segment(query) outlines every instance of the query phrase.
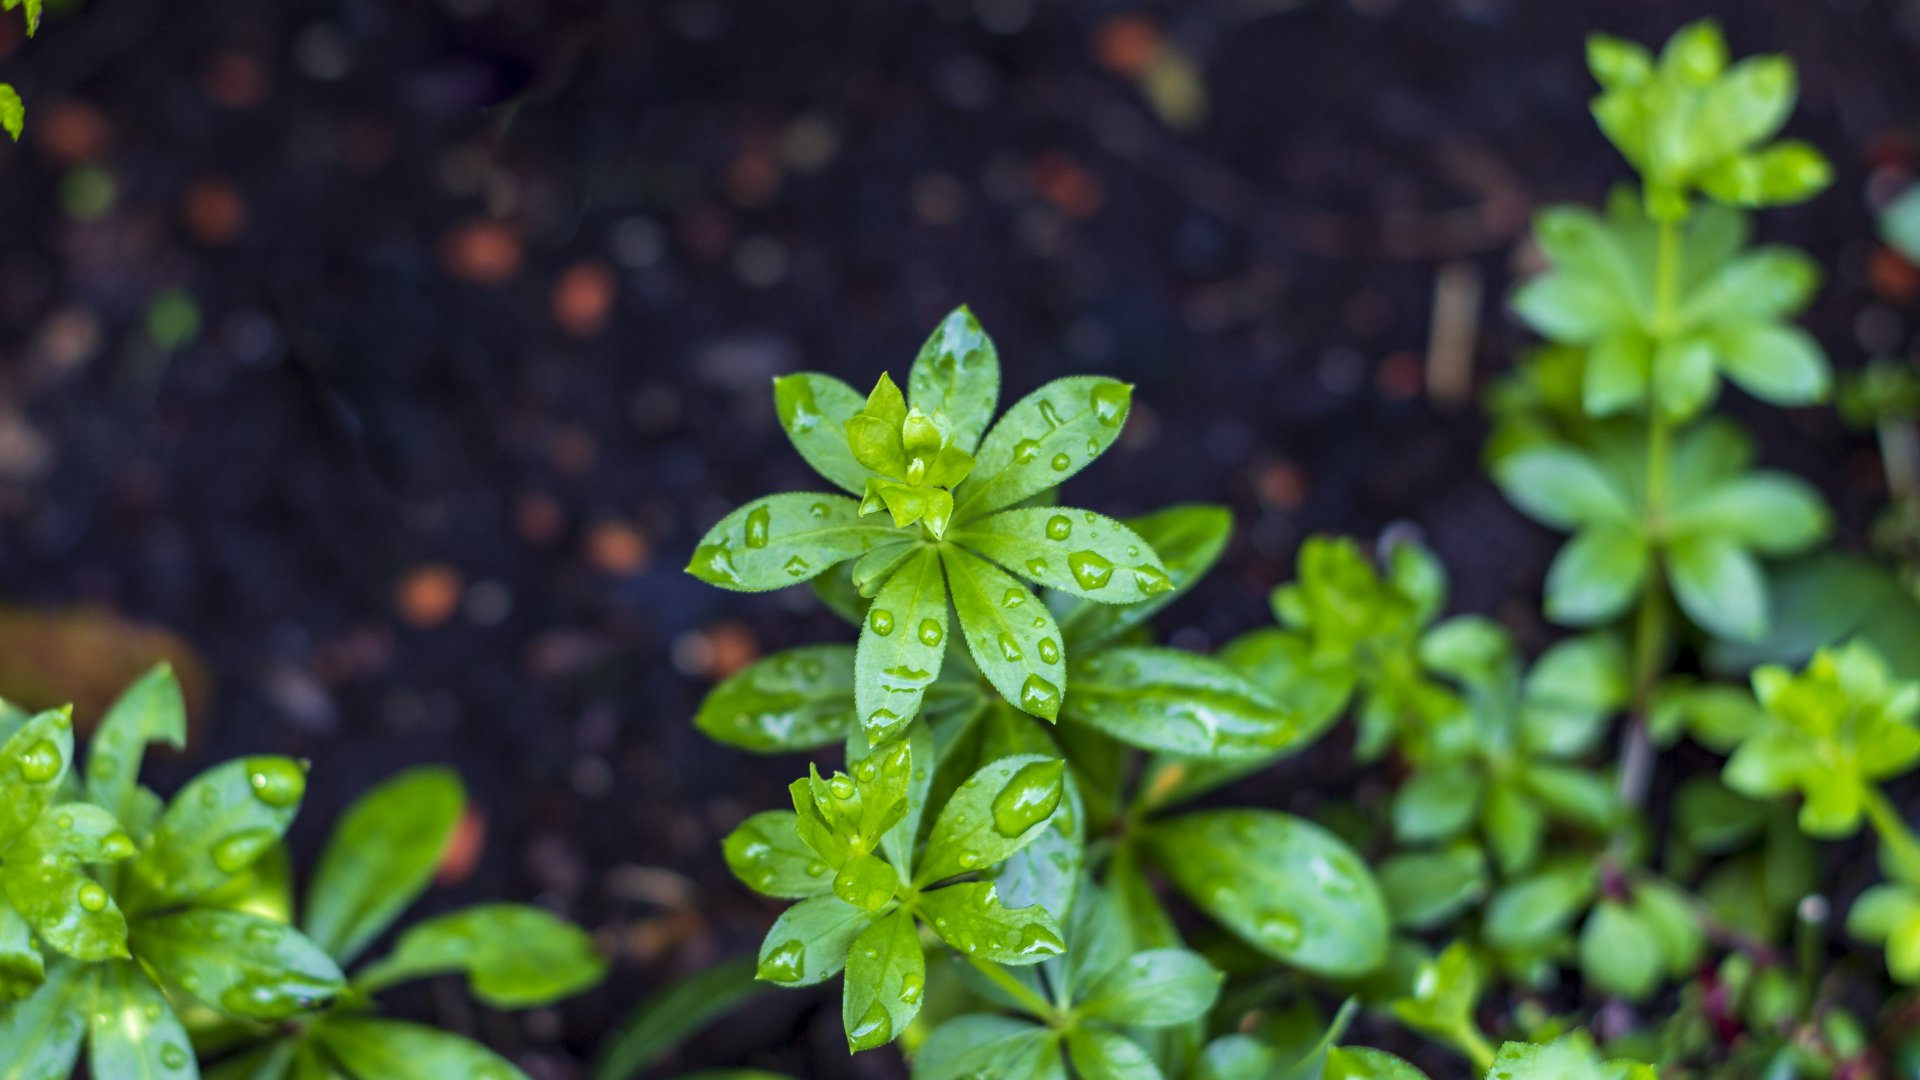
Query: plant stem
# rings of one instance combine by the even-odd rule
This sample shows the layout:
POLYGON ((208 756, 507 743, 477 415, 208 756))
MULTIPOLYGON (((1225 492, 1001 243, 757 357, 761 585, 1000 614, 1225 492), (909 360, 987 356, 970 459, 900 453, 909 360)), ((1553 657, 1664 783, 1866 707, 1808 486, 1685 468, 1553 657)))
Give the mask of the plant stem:
POLYGON ((1473 1061, 1476 1073, 1485 1074, 1492 1066, 1496 1057, 1496 1051, 1491 1043, 1475 1024, 1469 1022, 1454 1032, 1454 1040, 1457 1047, 1473 1061))
POLYGON ((972 965, 992 982, 1013 997, 1021 1006, 1035 1016, 1051 1023, 1058 1018, 1057 1010, 1048 1002, 998 964, 975 957, 968 957, 972 965))
MULTIPOLYGON (((1648 726, 1648 715, 1664 649, 1667 611, 1661 567, 1651 566, 1641 596, 1635 627, 1632 713, 1625 731, 1620 756, 1620 797, 1629 809, 1643 805, 1649 790, 1654 756, 1648 726)), ((1648 436, 1644 493, 1645 532, 1657 551, 1664 529, 1673 425, 1661 405, 1650 371, 1647 407, 1648 436)), ((1675 221, 1660 222, 1651 326, 1656 342, 1668 333, 1677 300, 1680 255, 1679 230, 1675 221)))
POLYGON ((1878 787, 1868 786, 1863 799, 1863 808, 1880 841, 1887 851, 1896 873, 1908 884, 1920 885, 1920 844, 1897 810, 1878 787))

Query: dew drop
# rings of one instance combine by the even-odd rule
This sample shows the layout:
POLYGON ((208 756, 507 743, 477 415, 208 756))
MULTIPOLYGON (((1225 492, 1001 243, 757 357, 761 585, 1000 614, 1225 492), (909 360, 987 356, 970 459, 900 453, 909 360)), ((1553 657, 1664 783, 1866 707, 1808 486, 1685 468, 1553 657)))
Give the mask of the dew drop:
POLYGON ((160 1056, 163 1065, 172 1070, 181 1070, 187 1065, 188 1058, 186 1052, 178 1046, 173 1044, 167 1044, 161 1049, 160 1056))
POLYGON ((1016 772, 992 801, 991 807, 995 830, 1005 837, 1018 837, 1051 816, 1060 804, 1063 792, 1064 761, 1056 760, 1030 763, 1016 772))
POLYGON ((1060 692, 1058 686, 1038 675, 1030 675, 1022 686, 1019 703, 1022 710, 1052 721, 1058 714, 1060 703, 1060 692))
POLYGON ((1144 596, 1154 596, 1170 591, 1173 587, 1173 583, 1167 574, 1155 567, 1148 565, 1140 565, 1133 568, 1136 584, 1144 596))
POLYGON ((1014 459, 1021 464, 1030 463, 1037 458, 1041 450, 1039 443, 1033 440, 1021 440, 1014 446, 1014 459))
POLYGON ((1046 534, 1049 539, 1056 541, 1064 541, 1070 538, 1072 530, 1072 521, 1064 515, 1054 515, 1049 520, 1046 526, 1046 534))
POLYGON ((1017 642, 1011 635, 1002 633, 997 641, 1003 659, 1010 663, 1016 663, 1023 659, 1023 653, 1017 642))
POLYGON ((219 841, 212 848, 211 855, 214 863, 223 873, 237 874, 253 864, 277 841, 277 835, 270 830, 256 829, 233 834, 219 841))
POLYGON ((925 647, 936 647, 941 643, 944 637, 944 630, 938 621, 932 618, 927 618, 922 620, 918 630, 918 639, 925 647))
POLYGON ((890 635, 894 628, 894 615, 886 609, 875 608, 869 611, 868 623, 873 632, 882 637, 890 635))
POLYGON ((1069 455, 1063 452, 1058 454, 1051 460, 1050 464, 1053 469, 1058 472, 1063 472, 1067 470, 1071 467, 1072 461, 1069 455))
POLYGON ((902 1004, 910 1006, 918 1003, 924 991, 924 978, 914 973, 907 973, 902 977, 899 998, 902 1004))
POLYGON ((697 577, 712 584, 739 586, 741 580, 733 562, 732 552, 727 544, 703 544, 697 547, 689 566, 689 571, 697 577))
POLYGON ((1287 913, 1274 912, 1260 918, 1256 927, 1256 932, 1267 944, 1280 949, 1291 949, 1299 945, 1304 936, 1302 926, 1298 918, 1287 913))
POLYGON ((799 980, 803 974, 804 944, 796 939, 784 942, 764 955, 758 963, 757 976, 764 981, 791 983, 799 980))
POLYGON ((1036 578, 1044 576, 1047 572, 1047 564, 1044 558, 1034 558, 1027 561, 1025 565, 1029 576, 1036 578))
POLYGON ((1090 400, 1096 419, 1105 426, 1116 426, 1124 420, 1130 403, 1131 387, 1117 382, 1104 381, 1091 391, 1090 400))
POLYGON ((754 509, 748 514, 745 525, 745 538, 746 546, 751 549, 758 549, 766 547, 769 541, 770 521, 770 509, 764 505, 754 509))
POLYGON ((77 900, 80 907, 89 913, 98 913, 104 910, 108 901, 108 896, 105 890, 96 883, 89 882, 82 885, 78 891, 77 900))
POLYGON ((1030 595, 1026 590, 1018 587, 1012 587, 1005 592, 1001 601, 1003 608, 1016 608, 1024 604, 1030 595))
POLYGON ((1038 644, 1037 651, 1040 658, 1043 662, 1049 665, 1058 663, 1060 659, 1060 651, 1056 642, 1050 638, 1042 638, 1038 644))
POLYGON ((1042 399, 1038 404, 1038 411, 1043 421, 1051 428, 1058 428, 1064 423, 1057 409, 1050 400, 1042 399))
POLYGON ((59 749, 53 742, 43 739, 35 742, 19 755, 17 762, 20 775, 28 784, 42 784, 53 780, 61 771, 64 761, 59 749))
POLYGON ((802 556, 795 555, 782 567, 789 576, 797 579, 806 576, 811 569, 810 565, 802 556))
POLYGON ((876 1002, 869 1007, 858 1022, 847 1033, 850 1050, 857 1052, 882 1046, 891 1041, 893 1034, 890 1016, 884 1007, 876 1002))
POLYGON ((268 806, 282 809, 295 805, 303 798, 306 786, 305 772, 299 764, 289 759, 264 757, 250 759, 246 769, 249 787, 257 799, 268 806))
POLYGON ((1114 568, 1110 561, 1093 551, 1081 551, 1070 554, 1068 558, 1069 568, 1073 576, 1082 588, 1093 590, 1105 586, 1110 579, 1114 568))

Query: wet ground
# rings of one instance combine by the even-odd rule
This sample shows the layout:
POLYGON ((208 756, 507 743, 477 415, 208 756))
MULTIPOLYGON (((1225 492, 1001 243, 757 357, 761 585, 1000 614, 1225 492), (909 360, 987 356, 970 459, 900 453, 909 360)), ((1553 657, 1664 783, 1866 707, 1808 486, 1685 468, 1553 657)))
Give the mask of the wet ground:
MULTIPOLYGON (((557 1009, 512 1018, 473 1014, 430 992, 400 999, 401 1011, 474 1030, 546 1077, 572 1077, 631 1005, 675 976, 751 948, 776 909, 731 882, 717 840, 748 811, 780 804, 798 762, 755 760, 703 741, 688 721, 704 688, 757 653, 847 633, 799 594, 750 598, 712 591, 678 572, 701 530, 746 497, 814 482, 774 424, 769 377, 806 366, 864 385, 889 366, 898 374, 942 312, 970 302, 1000 343, 1010 398, 1060 374, 1098 370, 1139 384, 1124 443, 1068 487, 1071 500, 1121 515, 1196 498, 1231 504, 1240 530, 1215 577, 1162 619, 1179 644, 1202 648, 1258 624, 1303 535, 1418 527, 1453 569, 1457 608, 1500 615, 1532 643, 1546 638, 1533 604, 1553 539, 1509 510, 1479 471, 1477 394, 1526 341, 1504 309, 1530 207, 1555 199, 1598 200, 1625 170, 1586 118, 1582 34, 1594 28, 1654 41, 1699 13, 1722 17, 1738 52, 1786 49, 1801 62, 1806 105, 1791 127, 1834 157, 1839 183, 1815 205, 1766 217, 1763 235, 1809 248, 1830 272, 1810 323, 1842 366, 1910 348, 1920 277, 1875 251, 1870 211, 1904 184, 1920 153, 1920 6, 1879 0, 1684 3, 1647 0, 1227 0, 1174 4, 963 0, 579 2, 444 0, 432 3, 102 0, 53 14, 34 41, 0 28, 0 70, 28 99, 28 137, 0 154, 0 598, 22 612, 86 605, 181 635, 209 672, 202 739, 157 779, 246 751, 311 757, 314 791, 294 841, 309 858, 350 796, 411 761, 451 761, 465 773, 488 828, 476 871, 425 907, 494 897, 545 902, 600 931, 620 962, 606 989, 557 1009)), ((820 1077, 895 1075, 884 1054, 846 1063, 831 995, 790 993, 741 1015, 673 1065, 747 1062, 820 1077)), ((1879 499, 1872 447, 1824 410, 1784 413, 1733 404, 1759 427, 1767 461, 1815 476, 1857 540, 1879 499)), ((1296 762, 1242 788, 1247 797, 1299 807, 1334 793, 1296 762)))

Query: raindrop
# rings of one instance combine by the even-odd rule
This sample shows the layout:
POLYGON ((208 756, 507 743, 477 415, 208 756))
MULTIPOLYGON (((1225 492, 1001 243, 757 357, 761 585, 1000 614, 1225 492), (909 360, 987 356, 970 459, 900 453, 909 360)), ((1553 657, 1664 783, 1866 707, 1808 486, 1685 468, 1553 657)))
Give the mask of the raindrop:
POLYGON ((918 630, 918 638, 923 645, 929 647, 936 647, 943 641, 944 631, 938 620, 931 618, 927 618, 922 620, 918 630))
POLYGON ((1060 691, 1056 685, 1038 675, 1029 675, 1021 690, 1019 704, 1023 710, 1051 721, 1057 716, 1060 703, 1060 691))
POLYGON ((747 516, 745 528, 746 546, 751 549, 758 549, 766 547, 769 541, 770 521, 770 509, 763 505, 751 511, 747 516))
POLYGON ((1063 472, 1070 468, 1072 463, 1070 456, 1063 452, 1056 455, 1050 462, 1052 468, 1056 471, 1063 472))
POLYGON ((1125 384, 1108 381, 1103 381, 1090 392, 1091 405, 1097 420, 1105 426, 1116 426, 1124 420, 1130 403, 1131 388, 1125 384))
POLYGON ((1023 654, 1017 642, 1011 635, 1002 633, 997 640, 1003 659, 1010 663, 1018 662, 1023 659, 1023 654))
POLYGON ((1070 554, 1068 558, 1069 568, 1077 582, 1085 589, 1093 590, 1105 586, 1110 579, 1114 568, 1110 561, 1093 551, 1081 551, 1070 554))
POLYGON ((247 766, 248 784, 255 797, 268 806, 282 809, 295 805, 303 798, 306 785, 305 771, 298 763, 285 758, 264 758, 251 758, 247 766))
POLYGON ((108 896, 105 890, 96 883, 89 882, 82 885, 78 891, 77 900, 80 907, 91 913, 98 913, 104 910, 108 901, 108 896))
POLYGON ((1040 660, 1049 665, 1058 663, 1060 659, 1060 651, 1056 642, 1050 638, 1042 638, 1038 644, 1037 649, 1040 660))
POLYGON ((868 623, 873 632, 882 637, 890 635, 894 627, 894 616, 889 610, 875 608, 869 611, 868 623))
POLYGON ((58 776, 65 762, 60 752, 53 742, 43 739, 35 742, 22 753, 17 760, 20 775, 28 784, 44 784, 58 776))
POLYGON ((1046 534, 1049 539, 1056 541, 1066 541, 1071 536, 1072 526, 1070 519, 1063 515, 1054 515, 1048 521, 1046 527, 1046 534))
POLYGON ((1064 761, 1056 760, 1030 763, 1016 772, 993 800, 991 807, 995 829, 1003 836, 1011 838, 1020 836, 1052 815, 1059 805, 1063 791, 1064 761))
POLYGON ((1036 459, 1041 449, 1039 443, 1033 440, 1021 440, 1014 446, 1014 459, 1021 464, 1027 464, 1036 459))
POLYGON ((767 953, 759 961, 757 975, 762 980, 780 983, 793 983, 801 978, 803 971, 804 947, 802 942, 796 939, 783 943, 767 953))

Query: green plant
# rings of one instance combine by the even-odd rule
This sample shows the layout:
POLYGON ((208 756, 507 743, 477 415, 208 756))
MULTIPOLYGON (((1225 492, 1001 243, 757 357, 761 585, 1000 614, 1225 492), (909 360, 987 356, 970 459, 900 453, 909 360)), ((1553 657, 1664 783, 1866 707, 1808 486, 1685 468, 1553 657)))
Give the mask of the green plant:
MULTIPOLYGON (((0 83, 0 130, 5 130, 13 140, 18 141, 24 127, 24 104, 15 88, 9 84, 0 83)), ((0 11, 9 11, 21 7, 25 22, 26 30, 29 38, 37 32, 43 12, 43 0, 0 0, 0 11)))
MULTIPOLYGON (((1897 1022, 1875 1033, 1857 1012, 1862 973, 1829 966, 1818 841, 1872 827, 1888 877, 1853 903, 1846 925, 1903 981, 1920 981, 1920 848, 1884 787, 1920 759, 1916 609, 1881 569, 1817 550, 1831 518, 1810 484, 1756 466, 1752 440, 1711 408, 1726 382, 1772 405, 1822 402, 1833 382, 1821 348, 1790 320, 1811 301, 1818 270, 1799 252, 1751 243, 1746 211, 1809 199, 1831 180, 1818 151, 1778 137, 1797 95, 1792 64, 1779 56, 1731 62, 1717 26, 1687 26, 1659 53, 1602 36, 1590 42, 1597 121, 1641 178, 1605 210, 1547 209, 1534 231, 1549 268, 1515 294, 1516 311, 1548 341, 1493 391, 1488 464, 1500 489, 1530 518, 1572 534, 1546 575, 1545 616, 1578 632, 1527 661, 1505 628, 1477 615, 1446 616, 1446 573, 1431 553, 1403 537, 1375 554, 1343 538, 1311 538, 1271 602, 1279 625, 1242 634, 1209 656, 1153 645, 1148 616, 1181 595, 1219 557, 1229 524, 1221 512, 1185 507, 1102 527, 1154 562, 1153 589, 1102 595, 1022 561, 1060 548, 981 545, 977 515, 993 509, 1077 527, 1085 512, 1003 508, 1044 490, 1036 478, 982 505, 967 463, 1000 375, 991 345, 965 312, 950 317, 915 364, 913 409, 886 380, 866 399, 817 375, 779 382, 780 418, 808 460, 862 500, 816 513, 832 537, 753 527, 754 503, 710 533, 691 569, 724 586, 766 588, 808 576, 825 603, 861 627, 860 646, 814 645, 764 659, 714 689, 696 720, 714 738, 760 753, 811 751, 845 740, 847 771, 794 784, 795 811, 755 814, 726 841, 729 865, 752 888, 801 902, 780 917, 761 952, 760 977, 797 986, 846 970, 842 1016, 854 1051, 899 1040, 919 1077, 1412 1077, 1414 1066, 1378 1050, 1340 1045, 1356 1014, 1390 1020, 1504 1080, 1686 1076, 1864 1077, 1920 1046, 1897 1022), (1388 765, 1391 786, 1324 807, 1321 825, 1272 810, 1181 805, 1301 751, 1349 715, 1359 761, 1388 765), (1038 628, 1063 646, 1044 709, 1022 698, 954 579, 967 548, 1049 588, 1038 628), (1728 756, 1723 775, 1687 776, 1650 808, 1662 749, 1728 756), (972 654, 931 633, 911 657, 880 645, 901 612, 943 631, 953 607, 972 654), (940 903, 968 888, 988 903, 942 926, 940 903), (868 672, 904 658, 917 678, 895 690, 868 672), (1000 801, 1032 811, 993 829, 986 808, 1000 801)), ((1848 393, 1877 424, 1906 406, 1886 378, 1848 393)), ((1020 612, 1037 600, 1019 587, 1004 596, 1020 612)))
POLYGON ((349 980, 342 970, 426 888, 465 804, 457 779, 438 769, 404 774, 350 809, 329 846, 297 930, 288 860, 281 840, 306 794, 306 766, 283 757, 252 757, 214 767, 188 782, 169 803, 137 781, 148 745, 184 746, 185 709, 174 674, 163 665, 136 682, 101 720, 82 771, 73 769, 72 728, 66 711, 0 720, 23 791, 8 790, 7 813, 35 822, 7 853, 22 882, 7 895, 55 956, 47 962, 31 942, 12 937, 6 958, 15 986, 32 992, 0 1012, 0 1076, 10 1080, 56 1080, 71 1073, 84 1044, 92 1074, 103 1079, 199 1076, 196 1058, 218 1058, 261 1039, 271 1044, 214 1067, 209 1076, 282 1077, 522 1076, 509 1062, 458 1036, 372 1017, 370 995, 401 980, 463 971, 483 1002, 520 1008, 566 996, 598 981, 604 965, 581 932, 538 910, 501 905, 431 919, 403 934, 392 953, 349 980))

